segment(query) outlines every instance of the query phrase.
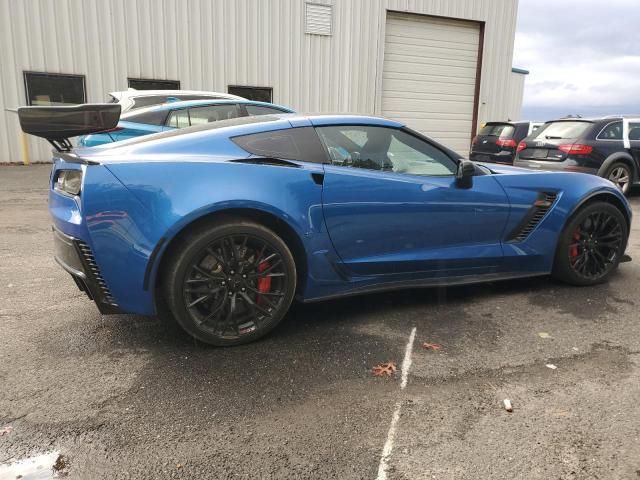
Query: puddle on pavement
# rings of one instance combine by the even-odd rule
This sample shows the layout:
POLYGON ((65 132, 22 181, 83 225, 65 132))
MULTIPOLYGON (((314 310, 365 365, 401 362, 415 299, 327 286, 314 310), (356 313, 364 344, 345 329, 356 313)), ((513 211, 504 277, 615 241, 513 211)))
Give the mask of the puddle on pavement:
POLYGON ((16 479, 25 480, 47 480, 61 478, 66 475, 65 466, 65 457, 54 451, 29 457, 9 464, 0 465, 0 480, 12 480, 16 479), (61 470, 59 473, 56 468, 61 470))

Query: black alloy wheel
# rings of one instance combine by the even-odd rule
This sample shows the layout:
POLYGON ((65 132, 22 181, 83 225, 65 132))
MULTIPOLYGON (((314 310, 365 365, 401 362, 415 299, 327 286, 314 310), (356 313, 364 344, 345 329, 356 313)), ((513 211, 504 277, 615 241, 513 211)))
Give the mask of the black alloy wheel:
POLYGON ((578 285, 590 285, 605 281, 617 267, 624 253, 628 234, 628 227, 625 219, 621 212, 611 204, 598 202, 581 209, 569 223, 562 234, 556 255, 556 264, 554 268, 554 274, 563 280, 578 285))
POLYGON ((278 324, 289 308, 295 291, 296 279, 295 263, 287 245, 274 233, 261 225, 239 221, 198 231, 186 238, 174 257, 166 293, 169 305, 177 321, 191 335, 207 343, 220 346, 246 343, 265 335, 278 324))

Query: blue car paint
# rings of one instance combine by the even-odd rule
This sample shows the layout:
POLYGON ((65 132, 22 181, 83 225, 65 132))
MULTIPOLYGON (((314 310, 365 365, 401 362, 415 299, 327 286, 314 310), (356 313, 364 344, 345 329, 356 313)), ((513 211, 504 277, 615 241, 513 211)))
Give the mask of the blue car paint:
MULTIPOLYGON (((121 120, 115 130, 106 132, 102 132, 81 136, 78 140, 78 147, 83 148, 88 148, 122 141, 142 136, 158 133, 165 131, 176 130, 171 126, 147 124, 136 122, 121 120)), ((270 107, 276 108, 285 113, 295 113, 287 107, 269 103, 253 101, 225 100, 190 100, 182 101, 174 100, 166 103, 153 107, 154 111, 162 111, 168 114, 173 111, 196 107, 203 107, 211 105, 237 104, 246 106, 248 105, 270 107)), ((135 110, 129 113, 135 114, 139 111, 135 110)))
POLYGON ((461 269, 474 269, 481 274, 499 268, 503 256, 501 244, 503 229, 509 213, 509 204, 505 193, 494 177, 489 175, 476 178, 474 188, 467 190, 456 188, 454 176, 438 177, 416 176, 326 165, 323 193, 325 219, 335 249, 349 271, 356 276, 400 274, 414 272, 432 272, 438 276, 449 276, 461 269), (381 227, 390 230, 394 235, 379 235, 381 227))
POLYGON ((297 161, 294 167, 234 162, 252 157, 231 140, 235 136, 307 125, 361 124, 400 127, 398 123, 378 118, 341 116, 307 118, 295 115, 275 115, 237 126, 162 134, 153 139, 131 140, 104 147, 76 151, 92 165, 82 165, 57 159, 52 169, 69 168, 85 170, 81 195, 73 198, 50 189, 50 208, 56 228, 89 244, 107 285, 123 312, 155 314, 155 295, 159 266, 172 240, 190 224, 203 216, 226 211, 258 211, 283 221, 297 237, 303 248, 307 274, 298 296, 305 301, 383 288, 461 283, 550 273, 559 234, 568 218, 581 202, 593 194, 614 196, 624 206, 630 219, 631 212, 626 199, 610 182, 595 176, 570 173, 527 172, 517 168, 490 166, 496 174, 474 177, 474 187, 468 190, 457 188, 453 177, 410 176, 297 161), (508 243, 505 237, 524 216, 540 191, 558 192, 558 200, 530 236, 524 242, 508 243), (313 174, 324 174, 324 185, 316 184, 313 174))

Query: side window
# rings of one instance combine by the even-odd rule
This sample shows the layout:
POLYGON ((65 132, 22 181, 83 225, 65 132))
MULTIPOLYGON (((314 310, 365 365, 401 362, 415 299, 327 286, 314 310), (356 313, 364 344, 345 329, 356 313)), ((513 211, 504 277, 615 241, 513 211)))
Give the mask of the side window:
POLYGON ((629 125, 629 131, 628 136, 630 141, 640 141, 640 122, 630 122, 629 125))
POLYGON ((263 115, 274 114, 278 114, 287 113, 278 109, 259 105, 245 105, 248 115, 252 116, 263 115))
POLYGON ((605 126, 603 130, 599 134, 597 138, 599 140, 623 140, 623 129, 622 122, 615 122, 605 126))
POLYGON ((176 110, 172 112, 169 116, 168 123, 167 121, 167 126, 175 128, 184 128, 190 126, 189 117, 189 112, 186 108, 181 110, 176 110))
POLYGON ((446 176, 453 175, 456 170, 456 164, 450 157, 433 145, 402 130, 383 127, 361 126, 331 126, 318 128, 318 133, 328 152, 332 164, 336 165, 373 170, 379 170, 412 175, 439 176, 446 176))
POLYGON ((312 127, 300 127, 239 136, 232 138, 235 143, 243 149, 252 154, 264 157, 304 161, 316 163, 324 163, 326 159, 325 153, 316 133, 312 127))
POLYGON ((220 105, 213 105, 200 107, 196 107, 189 109, 190 123, 193 126, 222 120, 226 120, 236 118, 240 116, 239 106, 236 104, 222 104, 220 105))

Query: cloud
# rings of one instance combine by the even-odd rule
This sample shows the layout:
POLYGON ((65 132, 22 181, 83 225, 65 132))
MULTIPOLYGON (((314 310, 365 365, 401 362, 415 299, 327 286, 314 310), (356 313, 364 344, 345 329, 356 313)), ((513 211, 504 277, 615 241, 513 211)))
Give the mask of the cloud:
POLYGON ((640 23, 640 0, 562 0, 520 0, 514 57, 514 65, 528 69, 531 73, 526 80, 523 113, 524 118, 544 120, 568 114, 598 115, 628 113, 640 113, 640 50, 638 46, 637 27, 640 23))

